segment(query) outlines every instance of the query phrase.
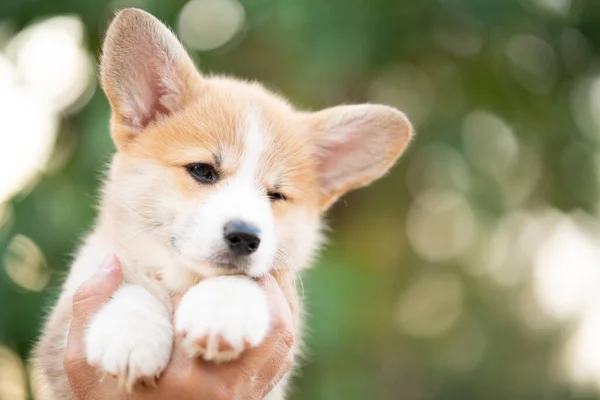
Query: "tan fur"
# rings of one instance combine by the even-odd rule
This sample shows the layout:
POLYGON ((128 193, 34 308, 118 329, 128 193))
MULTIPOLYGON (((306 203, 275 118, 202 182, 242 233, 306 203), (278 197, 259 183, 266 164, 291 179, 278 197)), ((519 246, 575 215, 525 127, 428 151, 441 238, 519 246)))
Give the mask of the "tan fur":
POLYGON ((141 10, 129 9, 119 13, 108 30, 102 60, 102 85, 112 107, 111 132, 117 148, 106 183, 96 227, 85 243, 89 251, 80 253, 65 284, 60 298, 46 323, 35 353, 35 362, 52 385, 50 399, 61 400, 72 399, 62 366, 62 356, 71 314, 71 298, 76 287, 92 274, 105 253, 114 252, 123 260, 125 281, 142 285, 169 305, 175 293, 184 291, 204 277, 197 273, 182 272, 176 277, 165 276, 158 265, 150 265, 138 250, 129 233, 148 230, 152 233, 135 236, 135 242, 144 241, 145 246, 158 246, 169 240, 168 232, 153 229, 153 218, 164 224, 171 223, 179 211, 195 207, 221 185, 203 186, 190 177, 184 166, 194 162, 218 164, 221 181, 237 173, 244 150, 243 126, 249 112, 258 111, 267 144, 256 179, 265 191, 281 190, 290 200, 273 203, 272 210, 283 257, 276 258, 272 270, 292 309, 297 325, 298 342, 301 334, 301 306, 294 282, 294 274, 310 266, 321 239, 321 215, 333 202, 346 192, 366 185, 386 172, 406 147, 411 134, 410 124, 402 113, 389 107, 376 105, 344 106, 313 113, 295 111, 287 102, 256 84, 233 79, 201 76, 172 33, 154 18, 141 10), (148 77, 139 75, 150 74, 160 81, 155 86, 143 87, 138 82, 148 77), (150 63, 146 70, 138 69, 140 63, 150 63), (166 287, 165 279, 177 282, 166 287))

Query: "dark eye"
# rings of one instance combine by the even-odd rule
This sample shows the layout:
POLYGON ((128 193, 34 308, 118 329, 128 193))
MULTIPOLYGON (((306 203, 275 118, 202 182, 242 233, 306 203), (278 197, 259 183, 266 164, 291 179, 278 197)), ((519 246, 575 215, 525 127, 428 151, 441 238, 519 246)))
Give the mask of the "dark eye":
POLYGON ((287 200, 286 196, 283 194, 279 192, 269 192, 268 195, 269 199, 274 202, 275 201, 283 201, 287 200))
POLYGON ((202 183, 207 183, 211 184, 216 182, 218 177, 213 167, 207 164, 199 163, 195 163, 187 166, 187 170, 193 178, 202 183))

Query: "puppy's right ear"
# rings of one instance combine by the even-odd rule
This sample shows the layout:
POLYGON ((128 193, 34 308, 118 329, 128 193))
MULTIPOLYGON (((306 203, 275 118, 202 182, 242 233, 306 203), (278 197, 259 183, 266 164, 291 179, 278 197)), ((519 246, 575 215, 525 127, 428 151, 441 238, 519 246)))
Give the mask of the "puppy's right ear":
POLYGON ((170 30, 157 19, 148 13, 138 9, 130 8, 120 11, 109 26, 104 42, 101 63, 101 82, 113 111, 113 124, 117 124, 117 129, 112 129, 118 137, 113 138, 118 142, 130 138, 150 124, 162 115, 168 115, 180 109, 196 94, 201 90, 202 79, 195 66, 183 47, 170 30))

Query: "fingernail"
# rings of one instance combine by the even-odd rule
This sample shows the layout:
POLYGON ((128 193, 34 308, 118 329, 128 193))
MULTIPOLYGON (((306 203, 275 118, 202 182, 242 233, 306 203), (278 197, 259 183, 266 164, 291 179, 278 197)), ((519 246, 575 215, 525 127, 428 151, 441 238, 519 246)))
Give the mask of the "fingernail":
POLYGON ((110 274, 118 269, 117 259, 115 258, 117 257, 112 254, 108 254, 105 258, 102 263, 102 267, 101 268, 106 274, 110 274))

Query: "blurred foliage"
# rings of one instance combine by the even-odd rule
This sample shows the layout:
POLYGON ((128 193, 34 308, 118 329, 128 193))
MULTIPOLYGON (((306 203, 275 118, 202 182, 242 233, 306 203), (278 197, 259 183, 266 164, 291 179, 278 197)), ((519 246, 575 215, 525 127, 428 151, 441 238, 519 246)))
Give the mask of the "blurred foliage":
MULTIPOLYGON (((293 399, 589 399, 597 397, 593 387, 573 383, 561 354, 579 320, 575 317, 553 319, 536 294, 536 271, 543 271, 538 253, 555 225, 535 222, 577 211, 578 220, 597 233, 600 127, 595 115, 600 105, 600 2, 579 0, 278 0, 243 0, 244 24, 229 42, 211 51, 191 52, 203 72, 224 73, 257 80, 282 93, 303 108, 316 109, 340 103, 383 102, 402 108, 414 122, 418 135, 392 173, 369 188, 348 195, 330 212, 331 241, 317 267, 303 276, 308 311, 307 357, 295 384, 293 399)), ((0 208, 0 252, 6 268, 0 269, 0 346, 13 350, 25 361, 36 337, 47 306, 52 302, 79 238, 92 225, 99 180, 114 148, 108 134, 109 107, 98 87, 80 110, 62 116, 51 165, 40 178, 0 208), (51 280, 40 290, 28 290, 14 281, 6 267, 15 237, 27 238, 21 242, 40 249, 51 280)), ((1 0, 0 5, 0 48, 10 37, 41 18, 74 14, 84 23, 86 47, 97 56, 104 31, 116 8, 141 6, 174 27, 186 0, 1 0)), ((579 274, 577 256, 564 266, 579 274)), ((0 135, 11 135, 3 128, 0 108, 0 135)), ((588 350, 599 360, 598 348, 588 350)))

